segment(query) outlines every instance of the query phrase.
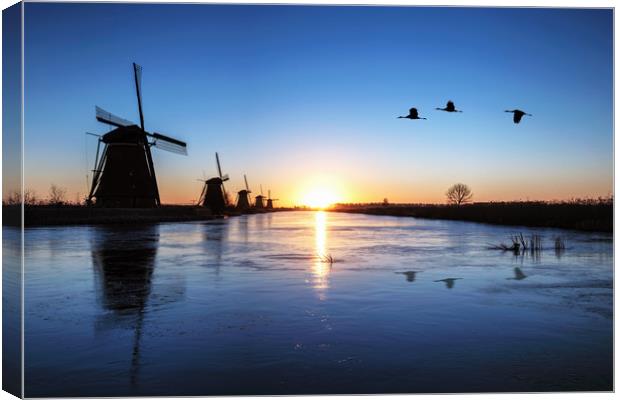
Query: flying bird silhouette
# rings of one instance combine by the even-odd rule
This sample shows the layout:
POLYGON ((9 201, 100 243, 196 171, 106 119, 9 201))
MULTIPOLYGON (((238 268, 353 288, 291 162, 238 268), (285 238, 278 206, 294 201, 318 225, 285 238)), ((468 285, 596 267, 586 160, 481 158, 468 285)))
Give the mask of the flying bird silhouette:
POLYGON ((445 108, 436 108, 436 110, 439 110, 449 112, 462 112, 461 110, 457 110, 455 107, 454 103, 450 100, 451 101, 448 101, 445 108))
POLYGON ((513 122, 516 124, 520 123, 521 120, 524 115, 531 116, 533 115, 518 109, 513 109, 515 110, 505 110, 505 112, 512 113, 513 113, 513 122))
POLYGON ((464 278, 445 278, 447 279, 437 280, 433 282, 445 282, 447 288, 450 289, 454 287, 454 282, 457 280, 462 279, 464 278))
POLYGON ((423 118, 419 117, 418 112, 416 108, 411 108, 409 111, 409 115, 405 116, 400 116, 397 118, 401 118, 416 119, 422 119, 426 120, 426 118, 423 118))

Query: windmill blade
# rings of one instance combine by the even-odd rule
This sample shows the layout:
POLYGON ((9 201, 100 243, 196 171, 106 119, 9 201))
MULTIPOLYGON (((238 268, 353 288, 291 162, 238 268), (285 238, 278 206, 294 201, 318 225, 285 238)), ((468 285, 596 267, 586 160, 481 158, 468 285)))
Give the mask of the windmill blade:
POLYGON ((221 180, 224 182, 224 181, 228 181, 230 179, 228 174, 224 174, 226 175, 221 176, 221 180))
POLYGON ((263 192, 262 183, 260 186, 260 192, 261 196, 263 196, 263 192))
POLYGON ((119 127, 135 125, 135 123, 117 116, 97 106, 96 107, 96 119, 101 122, 119 127))
POLYGON ((246 189, 247 192, 250 193, 250 191, 246 175, 244 173, 244 178, 246 189))
POLYGON ((200 196, 197 205, 203 204, 206 193, 207 186, 206 181, 202 188, 200 196))
POLYGON ((216 162, 218 171, 218 175, 223 181, 223 177, 220 162, 218 153, 217 152, 215 153, 216 157, 216 162))
POLYGON ((183 155, 187 155, 187 144, 184 142, 159 133, 153 132, 155 133, 147 133, 147 135, 155 139, 153 143, 154 146, 163 150, 183 155))
POLYGON ((133 65, 134 71, 134 75, 136 90, 136 94, 138 102, 139 113, 140 119, 140 126, 144 131, 144 120, 142 107, 141 84, 142 67, 134 62, 133 65))

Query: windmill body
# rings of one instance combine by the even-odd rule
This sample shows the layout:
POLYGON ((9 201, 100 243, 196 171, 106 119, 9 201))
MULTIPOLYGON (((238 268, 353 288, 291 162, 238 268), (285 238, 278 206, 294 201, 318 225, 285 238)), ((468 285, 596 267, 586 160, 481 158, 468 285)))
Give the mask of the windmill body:
POLYGON ((238 196, 236 208, 240 210, 245 210, 249 208, 250 208, 249 195, 250 192, 244 189, 238 192, 238 196))
POLYGON ((223 180, 217 176, 213 178, 209 179, 205 182, 206 188, 206 193, 202 205, 209 208, 213 214, 221 214, 225 210, 226 206, 226 200, 223 188, 223 180))
POLYGON ((124 127, 119 127, 102 136, 101 140, 105 145, 101 159, 100 174, 96 169, 93 191, 93 195, 96 199, 96 204, 105 207, 155 207, 159 205, 159 197, 150 148, 145 132, 135 125, 124 127))
POLYGON ((264 201, 264 196, 262 195, 257 195, 255 198, 255 208, 257 209, 261 209, 265 208, 264 201))
POLYGON ((140 118, 140 126, 122 118, 116 116, 96 106, 96 119, 115 128, 99 138, 97 153, 90 192, 88 198, 88 203, 103 207, 142 208, 156 207, 160 205, 160 199, 151 152, 151 147, 155 147, 180 154, 186 154, 186 143, 158 133, 145 131, 140 90, 141 67, 134 63, 134 73, 140 118), (99 158, 99 150, 102 143, 104 148, 99 158))

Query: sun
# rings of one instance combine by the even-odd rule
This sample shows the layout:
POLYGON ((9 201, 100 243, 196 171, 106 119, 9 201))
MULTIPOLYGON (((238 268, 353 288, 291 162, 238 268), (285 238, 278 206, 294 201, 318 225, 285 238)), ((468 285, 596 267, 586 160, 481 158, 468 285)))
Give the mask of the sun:
POLYGON ((324 209, 339 201, 339 196, 333 191, 329 189, 325 188, 313 188, 303 196, 302 203, 307 206, 314 208, 324 209))

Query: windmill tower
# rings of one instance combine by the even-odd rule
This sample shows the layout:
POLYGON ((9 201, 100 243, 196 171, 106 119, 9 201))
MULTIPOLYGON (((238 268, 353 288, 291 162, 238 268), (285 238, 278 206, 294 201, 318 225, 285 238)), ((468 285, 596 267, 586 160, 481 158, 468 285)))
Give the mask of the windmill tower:
POLYGON ((251 193, 248 183, 246 175, 244 173, 245 188, 244 190, 240 190, 238 193, 237 203, 236 208, 240 210, 245 210, 250 208, 249 194, 251 193))
POLYGON ((264 198, 263 194, 262 185, 260 187, 260 195, 257 195, 255 198, 255 206, 253 206, 257 209, 263 209, 264 207, 264 198))
POLYGON ((140 121, 140 127, 132 122, 116 116, 96 106, 96 119, 100 122, 116 127, 113 130, 99 137, 92 181, 87 203, 105 207, 156 207, 160 205, 160 199, 151 152, 152 146, 175 153, 187 155, 186 143, 155 132, 151 133, 145 131, 141 94, 141 67, 133 62, 134 76, 140 121), (103 142, 104 148, 99 158, 100 147, 103 142))
POLYGON ((216 161, 218 173, 218 176, 206 180, 201 193, 199 201, 199 204, 210 209, 213 214, 221 214, 227 206, 227 198, 224 186, 225 181, 229 180, 229 175, 223 175, 222 172, 218 154, 216 151, 216 161))
POLYGON ((273 203, 274 201, 278 201, 280 199, 272 199, 271 197, 271 193, 269 189, 268 192, 268 196, 266 206, 267 209, 273 209, 273 203))

